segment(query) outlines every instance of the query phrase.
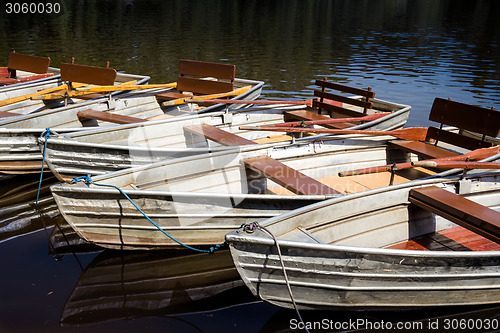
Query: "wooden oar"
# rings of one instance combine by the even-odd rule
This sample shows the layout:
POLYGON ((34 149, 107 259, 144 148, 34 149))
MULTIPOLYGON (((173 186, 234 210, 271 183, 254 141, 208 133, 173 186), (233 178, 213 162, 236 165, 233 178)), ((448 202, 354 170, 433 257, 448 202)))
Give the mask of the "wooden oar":
POLYGON ((66 91, 68 89, 68 85, 67 84, 63 84, 56 87, 46 89, 35 93, 27 94, 22 96, 14 97, 9 99, 1 100, 0 103, 0 107, 3 106, 26 100, 31 99, 35 97, 47 94, 53 92, 57 91, 62 90, 66 91))
POLYGON ((390 114, 390 112, 380 113, 372 114, 360 117, 344 118, 336 118, 319 120, 307 121, 300 121, 288 122, 272 124, 266 126, 283 127, 291 127, 302 126, 317 125, 328 124, 339 123, 359 121, 370 121, 378 119, 390 114))
POLYGON ((406 140, 425 140, 428 128, 418 127, 407 128, 389 131, 363 130, 353 130, 313 128, 284 127, 262 126, 240 126, 239 129, 244 130, 274 131, 281 132, 304 133, 314 133, 337 134, 350 134, 373 135, 387 135, 406 140))
POLYGON ((445 168, 452 169, 456 168, 463 169, 500 169, 500 163, 496 162, 478 162, 456 161, 417 161, 412 163, 413 165, 422 167, 431 168, 445 168))
POLYGON ((75 89, 71 91, 64 92, 51 94, 39 95, 31 99, 42 100, 51 100, 56 99, 76 97, 84 95, 91 93, 107 93, 116 91, 127 90, 149 89, 162 88, 175 88, 177 84, 176 82, 172 83, 162 84, 140 85, 131 85, 127 84, 125 88, 124 85, 102 86, 97 86, 85 88, 75 89))
MULTIPOLYGON (((198 96, 197 102, 201 103, 200 99, 207 102, 213 102, 212 99, 218 99, 223 97, 236 96, 245 93, 253 87, 249 85, 234 90, 229 92, 224 93, 204 95, 198 96)), ((181 98, 168 101, 162 103, 162 106, 170 106, 179 105, 183 104, 190 103, 190 100, 196 99, 193 97, 188 97, 184 98, 181 98)))
MULTIPOLYGON (((500 146, 493 146, 495 147, 477 149, 468 153, 462 155, 426 160, 421 162, 457 161, 480 160, 496 154, 500 153, 500 146)), ((384 172, 394 170, 401 170, 411 168, 415 166, 412 162, 407 162, 405 163, 399 163, 373 167, 360 169, 341 172, 339 174, 340 177, 384 172)))
POLYGON ((313 102, 316 99, 312 99, 305 101, 282 101, 260 100, 238 100, 216 99, 217 98, 211 99, 205 99, 205 96, 199 96, 201 97, 196 97, 185 99, 185 102, 192 103, 204 103, 209 102, 225 104, 273 104, 296 105, 305 105, 311 107, 313 102))

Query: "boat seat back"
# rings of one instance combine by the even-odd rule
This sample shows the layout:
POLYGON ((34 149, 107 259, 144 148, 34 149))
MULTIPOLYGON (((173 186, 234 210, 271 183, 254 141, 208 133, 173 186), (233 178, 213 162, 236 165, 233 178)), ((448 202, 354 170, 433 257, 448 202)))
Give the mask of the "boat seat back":
POLYGON ((61 79, 62 81, 75 82, 90 84, 101 85, 114 85, 117 73, 115 69, 111 68, 82 65, 69 63, 60 63, 61 79))
POLYGON ((16 70, 20 70, 40 74, 47 73, 50 63, 50 57, 44 57, 28 55, 12 52, 9 55, 8 69, 9 73, 9 77, 16 77, 16 70))
POLYGON ((319 97, 320 98, 312 103, 318 110, 320 114, 322 110, 329 112, 332 118, 336 114, 343 117, 347 116, 352 117, 361 117, 366 115, 368 109, 372 108, 373 104, 370 99, 374 98, 375 94, 370 88, 366 89, 362 89, 331 82, 325 80, 316 80, 314 84, 322 88, 319 90, 314 90, 314 96, 319 97), (340 95, 325 91, 329 89, 352 94, 363 96, 365 100, 340 95), (352 109, 343 107, 345 104, 362 108, 363 108, 363 112, 352 109))
POLYGON ((183 92, 191 92, 195 94, 214 94, 228 92, 234 90, 234 84, 236 65, 188 60, 181 59, 179 62, 177 85, 177 90, 183 92))
POLYGON ((427 136, 426 141, 433 139, 437 141, 441 141, 453 144, 457 146, 473 150, 480 148, 492 147, 492 144, 484 140, 486 136, 497 137, 500 133, 500 112, 494 110, 453 101, 440 98, 436 98, 433 103, 430 114, 429 119, 430 120, 441 124, 441 128, 430 127, 427 136), (441 129, 443 125, 447 125, 456 127, 460 129, 476 133, 481 135, 482 139, 476 139, 468 136, 450 132, 441 129))
POLYGON ((288 166, 266 155, 262 155, 245 159, 242 160, 246 168, 257 173, 258 176, 263 176, 275 182, 296 194, 305 195, 326 195, 339 194, 340 192, 304 174, 299 171, 288 166))
POLYGON ((430 114, 429 120, 440 123, 440 128, 429 126, 426 137, 425 142, 399 140, 391 141, 390 147, 400 149, 414 153, 422 157, 431 159, 436 158, 451 157, 459 154, 451 150, 446 149, 436 146, 440 141, 448 143, 454 146, 471 150, 492 147, 493 143, 486 141, 486 136, 497 137, 500 133, 500 112, 493 110, 439 98, 435 98, 430 114), (442 129, 443 124, 456 127, 462 130, 469 131, 477 134, 478 138, 460 133, 450 132, 442 129), (431 145, 430 141, 434 141, 431 145))
POLYGON ((500 212, 499 212, 436 186, 415 188, 410 191, 409 197, 409 201, 413 204, 432 212, 497 243, 500 243, 500 212))

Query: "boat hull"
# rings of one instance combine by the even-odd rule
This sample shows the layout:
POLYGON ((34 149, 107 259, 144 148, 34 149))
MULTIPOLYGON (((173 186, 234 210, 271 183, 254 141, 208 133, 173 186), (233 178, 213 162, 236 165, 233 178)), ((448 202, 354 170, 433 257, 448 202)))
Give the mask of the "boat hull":
MULTIPOLYGON (((408 185, 402 185, 393 189, 389 188, 328 200, 267 221, 261 224, 272 233, 277 235, 282 257, 295 302, 299 309, 405 309, 427 307, 491 304, 500 303, 500 251, 431 251, 397 250, 382 247, 410 238, 451 227, 452 223, 411 205, 407 200, 409 191, 412 187, 433 184, 429 181, 408 185), (300 225, 310 236, 306 241, 290 231, 300 225)), ((250 233, 241 230, 226 235, 237 270, 245 283, 254 294, 263 300, 281 307, 293 308, 274 239, 260 230, 250 233)), ((474 192, 467 198, 500 211, 500 190, 497 176, 490 184, 472 184, 474 192)), ((452 190, 448 185, 433 183, 452 190)))

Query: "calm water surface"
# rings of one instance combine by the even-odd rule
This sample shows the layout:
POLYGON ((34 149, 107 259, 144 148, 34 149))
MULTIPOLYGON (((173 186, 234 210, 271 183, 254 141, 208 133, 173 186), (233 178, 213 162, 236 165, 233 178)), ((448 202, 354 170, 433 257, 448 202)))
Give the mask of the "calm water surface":
MULTIPOLYGON (((151 76, 151 82, 170 82, 175 80, 179 58, 232 63, 237 65, 237 77, 266 81, 263 97, 277 99, 311 99, 314 79, 322 78, 363 88, 372 87, 378 98, 411 105, 410 126, 427 126, 429 109, 436 96, 488 107, 500 108, 500 1, 381 0, 237 1, 159 1, 147 0, 55 1, 61 3, 61 14, 6 14, 3 1, 0 16, 0 65, 6 65, 8 52, 13 49, 19 52, 51 57, 54 67, 75 57, 77 63, 103 66, 107 60, 118 70, 151 76)), ((28 205, 34 201, 37 177, 19 177, 0 181, 0 332, 262 332, 287 331, 295 313, 256 301, 241 287, 230 269, 223 274, 201 264, 189 264, 188 253, 167 253, 162 256, 102 251, 87 247, 59 248, 57 256, 50 245, 54 221, 38 219, 28 205)), ((346 312, 304 313, 305 320, 330 320, 338 322, 360 319, 430 323, 428 318, 498 318, 499 308, 457 308, 436 311, 391 312, 346 312)))

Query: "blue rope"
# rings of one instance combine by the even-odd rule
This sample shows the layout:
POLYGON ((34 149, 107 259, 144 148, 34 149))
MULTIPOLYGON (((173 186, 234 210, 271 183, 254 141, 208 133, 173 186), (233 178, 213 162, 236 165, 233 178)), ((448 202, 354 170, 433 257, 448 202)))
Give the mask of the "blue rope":
POLYGON ((37 194, 35 204, 35 210, 38 211, 38 204, 41 188, 43 177, 44 168, 46 151, 47 144, 47 140, 50 136, 50 132, 51 132, 50 128, 46 128, 45 132, 41 132, 45 139, 44 146, 44 148, 42 153, 43 157, 42 160, 42 164, 37 194))
POLYGON ((195 248, 181 242, 170 235, 166 232, 150 218, 147 214, 142 211, 124 191, 118 187, 114 185, 106 184, 101 184, 93 182, 89 176, 79 176, 81 177, 76 177, 72 179, 71 183, 76 183, 83 180, 87 184, 92 184, 97 186, 114 188, 120 192, 140 213, 151 223, 159 230, 173 241, 182 246, 188 249, 199 252, 204 253, 213 253, 217 250, 224 247, 227 243, 226 242, 213 246, 208 250, 206 250, 195 248))

